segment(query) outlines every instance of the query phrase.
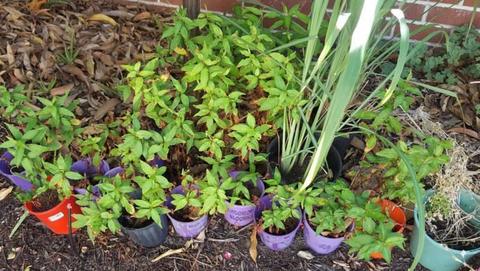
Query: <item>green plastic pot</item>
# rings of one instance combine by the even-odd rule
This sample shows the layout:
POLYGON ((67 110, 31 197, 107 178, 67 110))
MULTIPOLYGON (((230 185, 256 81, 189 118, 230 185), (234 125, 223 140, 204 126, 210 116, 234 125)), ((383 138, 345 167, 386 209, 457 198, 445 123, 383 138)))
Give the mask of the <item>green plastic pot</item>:
MULTIPOLYGON (((419 263, 426 268, 433 271, 453 271, 457 270, 472 257, 480 252, 480 248, 469 250, 460 250, 450 249, 445 245, 437 242, 431 238, 426 234, 424 234, 425 242, 423 252, 419 263)), ((416 255, 417 247, 419 240, 418 217, 417 208, 414 209, 414 219, 415 223, 410 244, 410 248, 412 255, 416 255)), ((423 202, 426 203, 429 197, 432 195, 434 191, 429 190, 424 198, 423 202)))
POLYGON ((478 229, 480 229, 480 196, 468 190, 462 189, 460 192, 459 196, 458 203, 461 209, 472 216, 472 218, 468 221, 470 224, 478 229))

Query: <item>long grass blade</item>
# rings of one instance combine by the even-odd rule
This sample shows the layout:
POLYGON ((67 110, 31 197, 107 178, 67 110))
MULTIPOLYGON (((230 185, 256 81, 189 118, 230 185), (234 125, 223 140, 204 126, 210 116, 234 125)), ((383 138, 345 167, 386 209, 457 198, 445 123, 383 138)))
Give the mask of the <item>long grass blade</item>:
POLYGON ((345 69, 341 74, 336 88, 333 95, 328 111, 325 118, 325 122, 322 131, 317 147, 307 170, 304 182, 300 190, 301 191, 305 189, 312 184, 316 176, 323 164, 325 160, 336 133, 344 117, 346 108, 352 97, 360 75, 364 61, 365 53, 374 24, 376 16, 379 10, 380 5, 380 1, 376 0, 364 2, 361 11, 359 19, 352 34, 351 42, 345 69))

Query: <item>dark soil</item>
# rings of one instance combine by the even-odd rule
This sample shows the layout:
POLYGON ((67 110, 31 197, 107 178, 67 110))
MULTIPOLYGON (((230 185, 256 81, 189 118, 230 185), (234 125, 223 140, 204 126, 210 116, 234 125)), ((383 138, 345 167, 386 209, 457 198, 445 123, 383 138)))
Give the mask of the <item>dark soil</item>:
MULTIPOLYGON (((448 236, 444 236, 443 238, 454 239, 466 239, 466 240, 479 237, 479 231, 473 227, 466 225, 463 229, 462 236, 455 236, 452 234, 448 236)), ((454 242, 446 244, 449 248, 457 250, 470 250, 475 249, 480 247, 480 241, 477 240, 476 242, 454 242)), ((439 231, 443 232, 446 230, 447 224, 445 221, 436 220, 431 223, 437 228, 437 232, 439 231)), ((432 227, 426 226, 426 230, 428 235, 433 238, 432 227)))
POLYGON ((179 210, 172 213, 170 215, 177 220, 183 222, 190 222, 194 221, 199 218, 198 213, 198 209, 196 208, 186 208, 179 210))
POLYGON ((58 192, 56 190, 52 190, 50 189, 40 195, 36 198, 32 200, 32 210, 36 212, 43 212, 49 210, 53 208, 60 203, 58 192))
MULTIPOLYGON (((360 271, 373 270, 380 270, 403 271, 407 270, 412 260, 406 244, 406 251, 394 249, 393 254, 393 260, 390 266, 381 261, 373 261, 371 265, 356 259, 348 254, 348 246, 342 245, 340 249, 329 255, 313 255, 313 259, 306 259, 297 255, 300 251, 307 252, 308 248, 303 240, 302 231, 298 231, 296 238, 292 246, 283 251, 273 252, 261 243, 259 239, 257 249, 258 253, 257 264, 252 261, 249 254, 251 227, 237 229, 229 225, 223 218, 217 217, 211 218, 204 242, 195 243, 184 252, 166 257, 155 263, 150 261, 170 249, 183 248, 188 240, 176 237, 172 228, 165 244, 156 248, 147 249, 136 245, 121 233, 116 236, 108 234, 99 237, 93 245, 88 239, 86 231, 80 230, 75 235, 75 247, 79 250, 79 256, 74 255, 71 244, 66 236, 54 235, 32 216, 27 218, 12 238, 8 237, 18 218, 23 214, 24 210, 16 199, 11 195, 6 199, 0 202, 0 259, 0 270, 24 270, 28 267, 32 270, 71 270, 94 271, 113 270, 117 271, 146 270, 273 270, 305 270, 328 271, 356 270, 360 271), (230 253, 232 257, 225 257, 230 253)), ((480 258, 476 258, 472 264, 473 267, 480 267, 480 258)), ((417 267, 416 270, 427 271, 421 267, 417 267)))
POLYGON ((284 223, 285 227, 285 229, 279 229, 274 227, 273 229, 265 229, 265 231, 271 234, 276 235, 284 235, 292 232, 297 226, 299 222, 299 220, 293 217, 289 217, 284 223))
POLYGON ((151 220, 144 219, 140 219, 133 217, 129 215, 124 215, 120 217, 119 221, 122 226, 129 228, 133 228, 138 229, 146 227, 154 222, 151 220))

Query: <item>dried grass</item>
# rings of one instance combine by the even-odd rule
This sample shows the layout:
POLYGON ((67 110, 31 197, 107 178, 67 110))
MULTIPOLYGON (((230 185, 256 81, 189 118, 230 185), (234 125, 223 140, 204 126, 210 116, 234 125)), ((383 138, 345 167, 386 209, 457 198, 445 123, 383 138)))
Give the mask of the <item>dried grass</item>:
POLYGON ((436 191, 427 204, 427 212, 426 223, 432 238, 446 245, 462 243, 466 244, 480 241, 480 231, 477 230, 472 236, 465 236, 471 226, 466 222, 472 219, 472 215, 462 210, 458 204, 458 198, 459 194, 462 189, 473 191, 477 193, 480 192, 480 183, 475 183, 472 179, 472 174, 467 168, 468 163, 472 153, 468 154, 465 147, 447 134, 440 123, 432 121, 429 114, 423 110, 423 106, 406 113, 399 113, 398 116, 406 123, 420 131, 426 135, 436 136, 442 139, 448 139, 454 141, 454 147, 446 152, 450 158, 450 162, 445 165, 442 170, 432 176, 433 189, 436 191), (429 203, 433 205, 439 205, 438 202, 444 203, 439 209, 432 206, 428 207, 429 203), (442 228, 437 227, 435 222, 441 222, 442 228), (437 201, 433 204, 430 203, 437 201))

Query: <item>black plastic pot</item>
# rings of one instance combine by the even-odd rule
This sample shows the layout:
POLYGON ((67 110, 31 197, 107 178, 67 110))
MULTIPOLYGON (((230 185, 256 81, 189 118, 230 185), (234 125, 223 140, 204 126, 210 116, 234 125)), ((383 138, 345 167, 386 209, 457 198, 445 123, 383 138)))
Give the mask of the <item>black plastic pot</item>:
MULTIPOLYGON (((328 153, 326 161, 328 168, 330 168, 333 174, 332 179, 334 180, 340 177, 342 173, 343 167, 343 157, 345 157, 346 151, 350 144, 352 138, 337 137, 334 141, 328 153)), ((279 144, 279 138, 275 137, 270 143, 268 147, 269 156, 268 157, 270 163, 272 167, 276 167, 280 169, 282 176, 282 181, 285 183, 291 183, 296 181, 303 177, 308 163, 306 161, 304 165, 297 165, 293 168, 296 168, 290 172, 285 172, 279 167, 281 156, 281 147, 279 144)))
POLYGON ((127 226, 126 219, 124 216, 120 217, 119 221, 122 227, 122 231, 129 236, 130 239, 137 244, 146 247, 155 247, 163 243, 168 235, 168 220, 165 215, 161 215, 161 226, 160 226, 152 221, 149 225, 142 228, 132 228, 127 226))

